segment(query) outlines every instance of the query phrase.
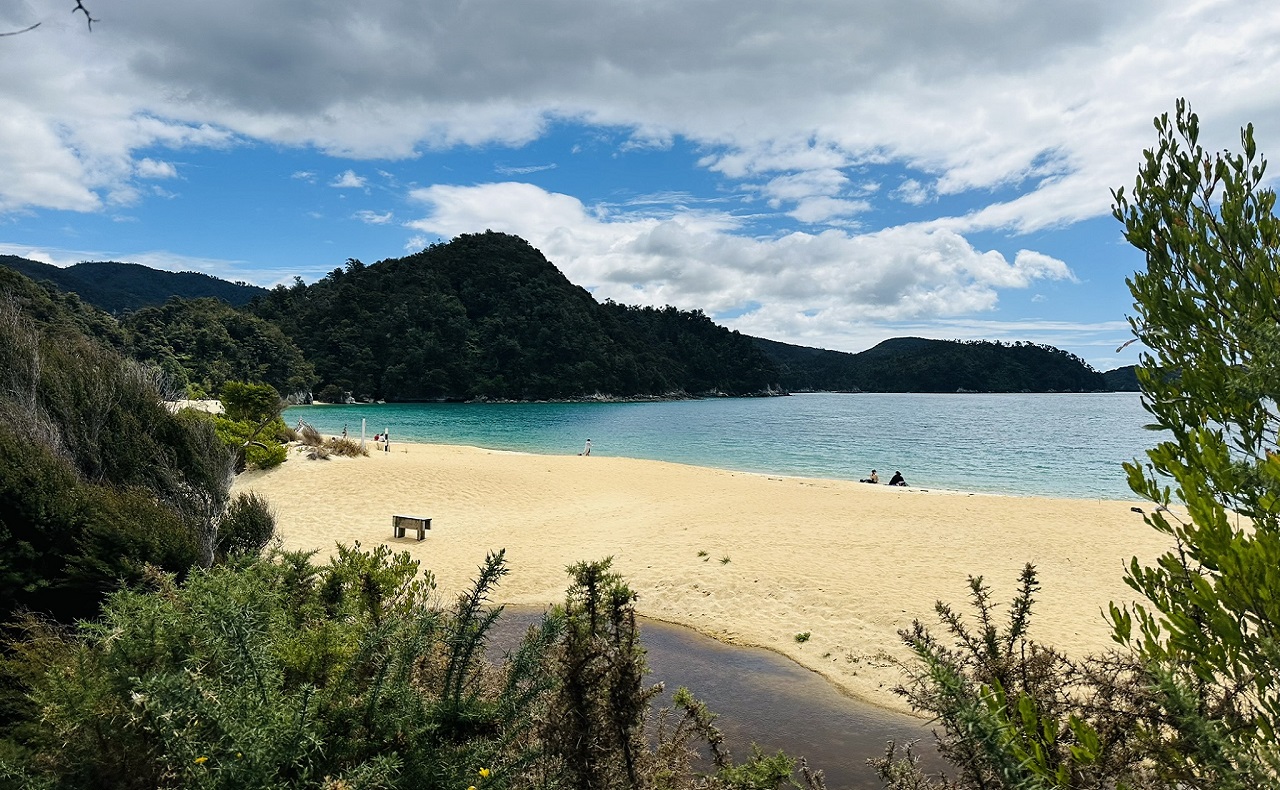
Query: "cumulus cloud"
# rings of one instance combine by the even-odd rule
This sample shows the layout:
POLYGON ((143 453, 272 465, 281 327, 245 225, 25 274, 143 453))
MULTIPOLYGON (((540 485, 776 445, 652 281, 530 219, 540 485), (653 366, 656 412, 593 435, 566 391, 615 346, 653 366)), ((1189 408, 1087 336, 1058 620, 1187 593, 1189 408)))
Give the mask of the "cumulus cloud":
POLYGON ((544 252, 571 280, 592 290, 598 298, 634 303, 704 309, 713 314, 733 314, 749 304, 760 305, 725 323, 778 339, 803 335, 807 326, 850 327, 862 322, 963 315, 993 309, 1001 289, 1022 288, 1044 280, 1070 280, 1073 274, 1064 262, 1026 249, 1009 261, 997 251, 979 251, 953 230, 901 227, 857 235, 837 229, 760 239, 735 235, 736 219, 709 212, 661 218, 605 213, 568 195, 552 193, 525 183, 497 183, 474 186, 433 186, 410 193, 427 213, 407 226, 421 232, 446 237, 484 227, 520 235, 544 252))

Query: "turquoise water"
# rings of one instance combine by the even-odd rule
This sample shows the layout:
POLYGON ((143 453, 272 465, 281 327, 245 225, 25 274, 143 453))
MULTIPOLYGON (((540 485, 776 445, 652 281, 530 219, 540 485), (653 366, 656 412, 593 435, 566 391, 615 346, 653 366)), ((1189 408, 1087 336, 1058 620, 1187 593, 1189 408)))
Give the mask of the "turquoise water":
POLYGON ((368 437, 388 429, 393 440, 458 444, 548 454, 577 454, 590 437, 594 455, 626 456, 753 472, 857 480, 875 468, 884 482, 899 468, 912 486, 1012 494, 1093 498, 1131 498, 1120 463, 1139 457, 1158 437, 1141 426, 1150 421, 1136 393, 1081 394, 822 394, 783 397, 636 403, 397 404, 290 407, 284 415, 290 425, 302 418, 327 435, 340 433, 344 426, 358 438, 362 419, 366 419, 368 437))

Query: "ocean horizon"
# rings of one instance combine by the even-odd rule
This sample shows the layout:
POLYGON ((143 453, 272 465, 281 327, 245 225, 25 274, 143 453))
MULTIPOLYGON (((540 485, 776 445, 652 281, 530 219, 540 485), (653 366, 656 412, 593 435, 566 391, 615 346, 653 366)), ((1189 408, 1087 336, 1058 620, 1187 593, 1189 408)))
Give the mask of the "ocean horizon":
POLYGON ((589 437, 593 454, 631 457, 766 474, 856 480, 876 469, 883 484, 899 469, 912 487, 1017 495, 1097 499, 1132 499, 1121 463, 1140 458, 1159 436, 1143 427, 1149 421, 1138 393, 952 394, 807 393, 774 398, 728 398, 630 403, 416 403, 293 406, 283 416, 291 426, 302 419, 327 435, 347 432, 358 439, 364 421, 367 440, 386 430, 395 441, 471 445, 489 449, 559 455, 580 453, 589 437))

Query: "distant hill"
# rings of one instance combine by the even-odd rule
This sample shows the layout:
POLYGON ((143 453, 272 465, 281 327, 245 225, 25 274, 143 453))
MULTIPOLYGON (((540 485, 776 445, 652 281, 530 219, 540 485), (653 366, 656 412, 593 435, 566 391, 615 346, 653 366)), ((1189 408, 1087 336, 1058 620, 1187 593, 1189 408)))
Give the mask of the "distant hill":
POLYGON ((618 397, 719 394, 746 395, 776 390, 779 372, 749 338, 714 324, 702 313, 598 303, 586 290, 573 284, 537 250, 517 236, 488 232, 464 235, 411 256, 366 265, 356 259, 312 285, 279 286, 250 306, 256 314, 278 325, 314 365, 322 388, 368 398, 391 400, 488 399, 536 400, 588 397, 598 394, 618 397))
POLYGON ((595 396, 743 395, 785 391, 955 392, 1137 391, 1133 366, 1100 373, 1066 351, 1040 344, 895 338, 856 354, 794 345, 738 334, 716 324, 701 312, 597 303, 588 291, 570 283, 539 251, 517 236, 488 232, 461 236, 412 256, 367 265, 353 258, 318 282, 268 290, 196 273, 167 273, 136 264, 82 263, 64 269, 12 256, 0 256, 0 264, 65 292, 21 289, 85 330, 199 388, 212 391, 228 378, 267 382, 288 393, 311 384, 328 395, 390 400, 493 399, 532 400, 595 396), (120 326, 92 308, 133 313, 120 326), (207 297, 242 307, 238 311, 201 302, 207 297), (175 295, 183 300, 161 309, 175 295))
POLYGON ((86 335, 119 351, 125 346, 125 335, 113 317, 81 300, 77 294, 57 289, 47 282, 38 282, 12 269, 0 267, 0 303, 12 299, 23 320, 38 329, 68 330, 86 335))
POLYGON ((1106 371, 1102 374, 1106 387, 1110 391, 1140 391, 1140 386, 1136 374, 1136 365, 1129 365, 1106 371))
POLYGON ((85 302, 115 315, 149 306, 158 306, 175 296, 187 299, 216 298, 235 306, 241 306, 266 293, 267 289, 243 283, 233 283, 198 272, 172 272, 153 269, 139 264, 110 262, 84 262, 63 268, 14 256, 1 255, 0 264, 35 280, 51 282, 62 291, 75 293, 85 302))
POLYGON ((792 391, 942 392, 991 392, 1106 391, 1104 376, 1072 354, 1050 346, 1027 343, 1006 343, 986 341, 952 341, 907 337, 887 340, 858 354, 791 345, 755 337, 755 342, 778 367, 783 386, 792 391))

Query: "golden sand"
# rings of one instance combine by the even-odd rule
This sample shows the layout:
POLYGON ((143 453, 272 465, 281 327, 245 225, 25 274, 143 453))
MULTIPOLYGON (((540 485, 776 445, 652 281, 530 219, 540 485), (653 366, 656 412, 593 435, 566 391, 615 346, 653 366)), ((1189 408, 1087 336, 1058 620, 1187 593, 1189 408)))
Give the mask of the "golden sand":
POLYGON ((1042 583, 1030 636, 1079 657, 1112 646, 1102 613, 1109 601, 1128 602, 1135 596, 1122 580, 1123 567, 1133 555, 1148 563, 1166 548, 1168 540, 1144 524, 1129 502, 1018 497, 894 488, 842 481, 771 476, 605 456, 543 456, 456 446, 395 443, 390 453, 373 452, 366 458, 311 461, 297 454, 277 469, 239 477, 235 490, 254 490, 271 501, 285 548, 331 551, 337 543, 386 544, 409 552, 434 574, 446 601, 465 588, 489 551, 505 548, 510 570, 498 593, 503 602, 526 605, 560 602, 567 583, 567 565, 612 556, 613 566, 639 594, 637 610, 645 616, 685 625, 725 641, 770 648, 821 674, 853 696, 893 709, 906 709, 891 690, 902 677, 893 660, 909 656, 896 634, 917 618, 933 626, 935 600, 944 599, 967 611, 968 575, 983 575, 1002 604, 1011 600, 1022 565, 1035 563, 1042 583), (392 514, 430 516, 434 524, 425 541, 392 538, 392 514))

